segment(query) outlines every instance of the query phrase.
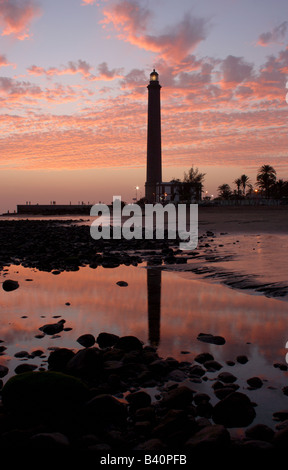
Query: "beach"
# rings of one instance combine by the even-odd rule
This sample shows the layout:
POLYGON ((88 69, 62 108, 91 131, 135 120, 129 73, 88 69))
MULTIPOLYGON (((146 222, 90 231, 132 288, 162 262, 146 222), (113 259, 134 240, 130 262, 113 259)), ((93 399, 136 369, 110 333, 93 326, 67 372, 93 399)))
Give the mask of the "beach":
POLYGON ((227 206, 211 207, 199 207, 198 248, 190 252, 180 251, 177 240, 93 240, 90 235, 89 220, 6 220, 0 220, 0 256, 2 285, 1 300, 2 322, 1 341, 2 409, 5 417, 0 446, 12 448, 71 448, 97 452, 142 451, 180 451, 189 455, 193 451, 207 448, 244 450, 250 448, 273 450, 287 446, 286 402, 287 398, 286 327, 288 289, 287 284, 287 269, 283 260, 288 238, 287 206, 227 206), (69 417, 61 412, 56 400, 64 401, 69 417), (17 282, 11 290, 4 290, 5 280, 17 282), (66 402, 64 391, 68 388, 72 390, 66 402), (23 400, 14 399, 24 391, 23 400), (35 392, 39 398, 33 403, 35 392))

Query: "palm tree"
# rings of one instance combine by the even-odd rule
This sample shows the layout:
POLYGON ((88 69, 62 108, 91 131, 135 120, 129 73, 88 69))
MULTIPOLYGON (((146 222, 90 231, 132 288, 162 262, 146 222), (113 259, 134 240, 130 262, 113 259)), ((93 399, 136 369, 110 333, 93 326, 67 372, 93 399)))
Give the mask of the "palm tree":
POLYGON ((238 178, 234 180, 234 184, 238 187, 237 188, 238 195, 240 195, 241 179, 242 178, 238 178))
POLYGON ((220 185, 218 188, 218 194, 220 198, 228 200, 226 199, 228 199, 232 196, 232 192, 230 186, 230 185, 225 183, 225 184, 220 185))
POLYGON ((241 185, 243 189, 243 193, 245 196, 246 186, 248 185, 249 181, 249 177, 247 175, 243 174, 242 174, 240 178, 241 182, 241 185))
POLYGON ((257 184, 259 188, 265 192, 267 199, 270 195, 270 191, 276 181, 276 171, 272 166, 268 165, 262 165, 259 169, 257 175, 257 184))
POLYGON ((178 192, 180 196, 180 200, 187 201, 191 199, 191 193, 194 193, 197 200, 201 200, 201 196, 203 191, 203 185, 205 173, 200 173, 198 169, 192 166, 188 171, 188 173, 184 172, 184 176, 183 181, 177 180, 174 179, 178 187, 178 192))

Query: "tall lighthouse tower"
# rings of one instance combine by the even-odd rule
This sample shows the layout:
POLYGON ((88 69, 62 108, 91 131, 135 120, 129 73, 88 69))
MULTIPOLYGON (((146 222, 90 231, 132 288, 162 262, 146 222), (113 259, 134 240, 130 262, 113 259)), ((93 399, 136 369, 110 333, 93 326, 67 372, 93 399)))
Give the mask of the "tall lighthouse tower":
POLYGON ((147 170, 145 188, 145 196, 149 203, 154 203, 156 200, 156 183, 161 183, 162 179, 161 133, 161 119, 160 96, 160 91, 161 87, 159 83, 159 75, 154 69, 150 76, 150 82, 148 86, 148 117, 147 140, 147 170))

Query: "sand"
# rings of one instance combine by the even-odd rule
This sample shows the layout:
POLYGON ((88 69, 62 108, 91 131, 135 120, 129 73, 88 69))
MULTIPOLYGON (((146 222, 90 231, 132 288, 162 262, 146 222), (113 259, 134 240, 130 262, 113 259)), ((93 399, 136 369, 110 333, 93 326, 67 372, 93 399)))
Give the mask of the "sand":
POLYGON ((241 233, 277 233, 288 234, 288 206, 285 205, 281 206, 221 206, 215 207, 203 206, 199 206, 199 231, 202 229, 218 232, 241 233))

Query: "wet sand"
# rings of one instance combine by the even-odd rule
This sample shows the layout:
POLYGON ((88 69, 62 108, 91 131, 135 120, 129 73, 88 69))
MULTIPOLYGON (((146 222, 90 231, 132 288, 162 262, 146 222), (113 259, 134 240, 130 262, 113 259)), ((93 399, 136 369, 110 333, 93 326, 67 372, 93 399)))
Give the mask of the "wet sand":
POLYGON ((240 233, 284 233, 288 234, 288 206, 285 205, 281 206, 219 206, 215 207, 203 206, 199 206, 199 230, 202 229, 219 232, 240 233))

